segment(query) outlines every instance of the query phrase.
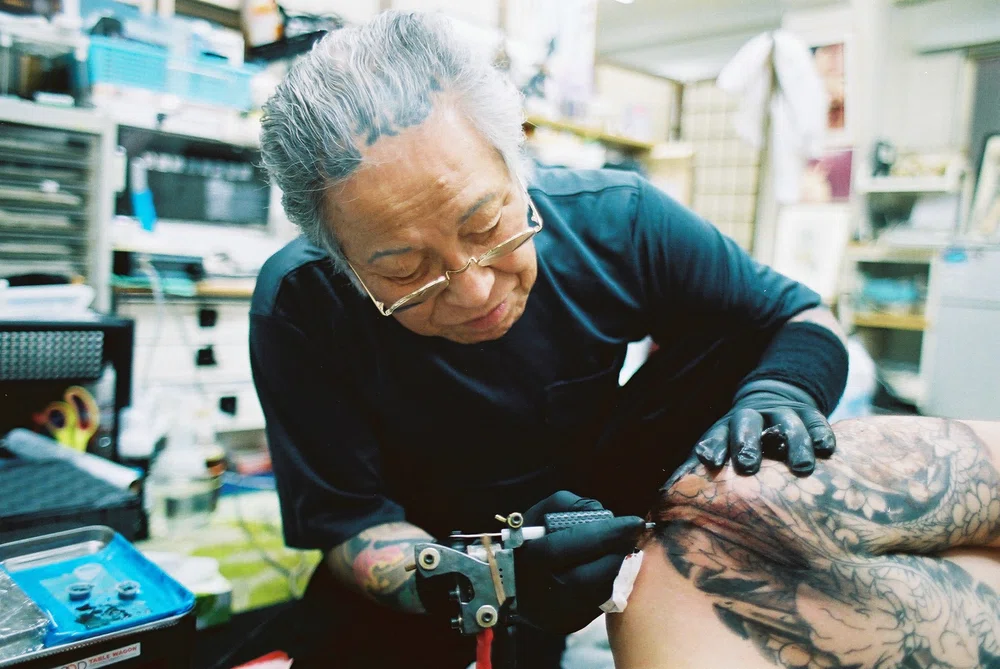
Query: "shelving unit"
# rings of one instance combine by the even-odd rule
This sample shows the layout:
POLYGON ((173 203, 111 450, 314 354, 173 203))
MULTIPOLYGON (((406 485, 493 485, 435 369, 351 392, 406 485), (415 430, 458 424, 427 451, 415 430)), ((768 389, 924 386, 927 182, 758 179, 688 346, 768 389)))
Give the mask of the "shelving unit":
POLYGON ((931 269, 932 261, 941 254, 941 249, 933 246, 894 246, 883 244, 850 244, 847 249, 841 284, 841 297, 839 301, 839 313, 843 326, 861 339, 869 353, 876 361, 881 378, 897 397, 919 408, 924 403, 927 387, 923 356, 925 334, 933 327, 925 302, 916 305, 912 312, 901 312, 898 308, 879 310, 879 305, 863 297, 863 287, 869 279, 909 279, 926 288, 933 279, 931 269))
POLYGON ((912 177, 897 177, 889 176, 858 179, 855 184, 859 192, 868 194, 885 193, 903 193, 924 194, 957 193, 961 188, 961 181, 957 175, 944 175, 942 176, 912 177))
POLYGON ((573 134, 585 139, 596 141, 617 149, 630 152, 650 152, 653 148, 653 143, 613 134, 605 132, 599 128, 582 125, 567 121, 552 119, 535 115, 527 115, 525 123, 529 127, 542 127, 573 134))
POLYGON ((921 332, 927 328, 927 320, 923 315, 913 314, 897 314, 877 312, 855 312, 852 319, 853 324, 857 327, 862 327, 921 332))
POLYGON ((99 224, 110 219, 114 175, 106 166, 111 164, 114 151, 113 125, 96 111, 46 106, 6 97, 0 97, 0 263, 8 273, 33 272, 77 275, 96 289, 94 307, 105 311, 110 304, 110 255, 107 251, 108 226, 99 224))
POLYGON ((932 258, 940 252, 939 247, 915 246, 899 246, 855 243, 848 246, 848 259, 855 262, 902 263, 915 263, 920 264, 929 263, 932 258))

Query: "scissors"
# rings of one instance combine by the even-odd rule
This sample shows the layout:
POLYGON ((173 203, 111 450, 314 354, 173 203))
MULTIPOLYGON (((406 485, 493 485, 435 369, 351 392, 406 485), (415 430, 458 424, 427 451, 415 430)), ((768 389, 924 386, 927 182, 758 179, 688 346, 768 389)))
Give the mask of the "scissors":
POLYGON ((63 401, 53 401, 41 412, 35 415, 36 421, 47 429, 57 441, 83 453, 100 424, 100 410, 93 396, 85 389, 79 386, 72 386, 65 391, 63 401))

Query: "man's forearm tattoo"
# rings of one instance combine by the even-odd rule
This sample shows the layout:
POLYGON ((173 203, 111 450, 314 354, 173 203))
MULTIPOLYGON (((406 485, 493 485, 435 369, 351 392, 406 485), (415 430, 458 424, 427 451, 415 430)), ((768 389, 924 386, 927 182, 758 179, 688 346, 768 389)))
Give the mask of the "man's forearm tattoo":
POLYGON ((416 591, 414 572, 405 570, 406 565, 413 562, 413 548, 415 544, 432 540, 426 532, 406 523, 387 523, 363 531, 357 536, 333 550, 328 559, 332 570, 376 602, 397 610, 419 612, 424 610, 416 591))
POLYGON ((700 590, 713 597, 716 613, 730 630, 752 641, 763 655, 779 666, 815 669, 961 668, 1000 667, 1000 598, 951 561, 927 556, 950 547, 982 545, 1000 535, 1000 479, 984 446, 966 425, 945 420, 881 418, 838 424, 837 434, 841 449, 809 478, 794 478, 778 464, 765 467, 756 477, 738 477, 729 470, 713 479, 702 471, 679 479, 668 491, 659 519, 668 521, 657 534, 673 566, 700 590))

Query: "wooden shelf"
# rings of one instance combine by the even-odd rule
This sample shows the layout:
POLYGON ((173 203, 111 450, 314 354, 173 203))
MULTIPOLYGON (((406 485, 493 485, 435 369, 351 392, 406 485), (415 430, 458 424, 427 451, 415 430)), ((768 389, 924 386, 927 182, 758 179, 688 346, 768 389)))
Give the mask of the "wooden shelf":
MULTIPOLYGON (((209 278, 202 281, 188 284, 193 287, 193 292, 186 291, 181 294, 168 292, 166 297, 173 299, 184 298, 211 298, 248 299, 252 298, 257 278, 209 278)), ((116 295, 127 296, 153 296, 150 287, 140 286, 119 286, 113 286, 113 291, 116 295)))
POLYGON ((856 188, 863 193, 910 193, 914 194, 941 193, 958 193, 961 188, 961 180, 948 175, 943 176, 930 176, 914 177, 892 176, 859 178, 856 182, 856 188))
POLYGON ((914 331, 924 331, 927 326, 926 317, 920 314, 896 314, 873 312, 856 312, 853 316, 854 326, 875 328, 914 331))
POLYGON ((197 283, 197 295, 207 297, 252 298, 257 278, 209 278, 197 283))
POLYGON ((850 244, 847 250, 848 258, 856 262, 877 262, 927 264, 943 250, 939 247, 921 246, 906 246, 882 244, 850 244))
POLYGON ((528 115, 525 124, 536 127, 543 127, 574 134, 585 139, 597 141, 607 145, 631 151, 637 151, 646 152, 651 151, 654 145, 653 143, 608 133, 596 128, 565 121, 557 120, 535 115, 528 115))

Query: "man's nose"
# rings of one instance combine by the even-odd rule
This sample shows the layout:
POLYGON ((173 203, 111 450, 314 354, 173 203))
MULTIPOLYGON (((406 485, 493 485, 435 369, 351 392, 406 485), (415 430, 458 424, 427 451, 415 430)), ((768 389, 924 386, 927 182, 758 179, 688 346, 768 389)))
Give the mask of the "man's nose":
POLYGON ((448 304, 458 307, 467 308, 481 307, 488 301, 495 278, 492 269, 485 267, 481 267, 474 262, 470 262, 465 268, 450 273, 450 284, 443 296, 448 304))

